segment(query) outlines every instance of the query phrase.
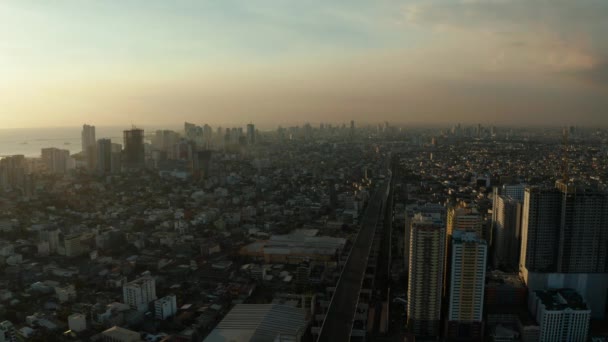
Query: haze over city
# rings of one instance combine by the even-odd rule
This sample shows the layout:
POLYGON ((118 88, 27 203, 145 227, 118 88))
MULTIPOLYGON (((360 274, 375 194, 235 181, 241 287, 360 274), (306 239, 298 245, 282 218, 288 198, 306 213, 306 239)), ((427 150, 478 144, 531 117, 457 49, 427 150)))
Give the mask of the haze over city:
POLYGON ((102 127, 135 124, 161 125, 172 123, 171 118, 214 123, 244 123, 255 120, 259 127, 276 127, 276 123, 337 122, 349 120, 431 124, 458 122, 531 125, 571 124, 575 116, 578 125, 605 126, 608 101, 608 23, 605 19, 608 8, 607 1, 417 1, 287 1, 273 0, 249 1, 42 1, 21 0, 0 2, 0 114, 3 128, 20 127, 74 126, 79 122, 94 122, 102 127))
POLYGON ((608 0, 63 0, 0 0, 0 342, 608 342, 608 0))

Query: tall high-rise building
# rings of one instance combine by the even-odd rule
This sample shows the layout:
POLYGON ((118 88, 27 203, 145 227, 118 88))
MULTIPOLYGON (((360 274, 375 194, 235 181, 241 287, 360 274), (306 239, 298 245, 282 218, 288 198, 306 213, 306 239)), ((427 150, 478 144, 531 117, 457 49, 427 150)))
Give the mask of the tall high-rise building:
POLYGON ((477 208, 473 207, 456 207, 448 209, 447 224, 447 234, 452 235, 454 231, 458 230, 463 231, 476 232, 481 238, 483 235, 483 219, 477 208))
POLYGON ((578 188, 574 185, 559 181, 555 185, 562 195, 561 225, 559 235, 559 244, 557 264, 558 271, 566 273, 608 272, 608 193, 594 189, 578 188))
POLYGON ((81 135, 82 153, 86 156, 89 152, 89 148, 95 148, 96 143, 96 139, 95 126, 84 124, 82 130, 81 135))
POLYGON ((483 218, 476 207, 465 206, 467 207, 458 206, 460 207, 450 207, 447 213, 447 232, 445 236, 446 241, 445 242, 446 250, 444 254, 444 281, 443 292, 444 296, 449 296, 449 284, 451 268, 451 238, 455 231, 466 232, 471 232, 477 234, 478 237, 483 237, 483 218))
POLYGON ((112 143, 110 139, 100 139, 97 143, 97 169, 99 174, 104 175, 111 173, 112 169, 112 143))
POLYGON ((212 127, 207 124, 206 123, 203 127, 203 133, 204 141, 205 145, 202 147, 207 148, 209 148, 209 144, 210 145, 213 138, 213 131, 212 127))
POLYGON ((69 150, 63 150, 56 148, 43 148, 41 151, 41 157, 42 161, 46 168, 49 173, 58 174, 64 174, 68 169, 68 163, 70 156, 69 150))
POLYGON ((481 341, 483 334, 482 324, 487 254, 487 243, 474 232, 455 231, 452 237, 451 260, 451 273, 446 336, 451 339, 459 340, 463 339, 481 341))
POLYGON ((0 187, 2 188, 23 189, 25 186, 25 181, 26 169, 27 169, 25 157, 22 155, 13 155, 15 156, 10 156, 0 159, 0 187))
POLYGON ((139 311, 146 311, 150 303, 157 299, 156 292, 155 279, 148 273, 142 276, 142 277, 123 285, 123 297, 124 303, 139 311))
POLYGON ((558 181, 555 189, 548 189, 530 188, 526 189, 522 225, 522 239, 521 266, 530 271, 568 273, 601 273, 608 272, 608 217, 608 193, 598 190, 578 188, 574 185, 558 181))
POLYGON ((608 193, 599 190, 579 187, 574 184, 558 181, 555 189, 532 187, 526 188, 522 218, 522 238, 520 260, 520 271, 526 283, 531 290, 541 290, 547 288, 557 288, 570 287, 576 289, 589 304, 594 318, 603 318, 606 314, 606 303, 608 299, 608 291, 605 285, 608 281, 608 217, 608 193))
POLYGON ((419 213, 414 216, 410 229, 409 270, 408 288, 407 323, 409 329, 415 336, 428 337, 439 336, 444 262, 445 243, 446 239, 445 235, 446 229, 440 213, 419 213))
POLYGON ((505 184, 501 187, 500 194, 502 195, 511 197, 517 200, 522 201, 524 200, 524 196, 526 185, 524 184, 505 184))
POLYGON ((527 271, 548 272, 557 272, 557 248, 559 241, 559 230, 561 223, 561 193, 556 189, 543 189, 536 187, 531 187, 526 189, 524 199, 524 209, 522 215, 522 239, 520 259, 520 267, 524 272, 524 278, 527 271))
POLYGON ((254 124, 248 124, 247 127, 247 143, 251 145, 256 143, 256 133, 254 124))
POLYGON ((522 202, 508 196, 501 195, 496 197, 493 210, 495 216, 493 236, 494 264, 497 267, 501 266, 511 270, 517 270, 519 266, 519 262, 521 241, 521 226, 522 202))
POLYGON ((124 166, 126 169, 133 170, 143 169, 145 165, 144 133, 142 129, 133 128, 133 129, 124 131, 124 166))
POLYGON ((122 145, 117 143, 112 143, 111 146, 111 173, 120 173, 122 170, 122 145))
POLYGON ((539 341, 554 341, 559 342, 582 341, 587 341, 590 325, 591 311, 577 292, 571 289, 559 289, 561 290, 534 291, 530 293, 529 304, 529 310, 535 317, 539 325, 540 331, 539 341))

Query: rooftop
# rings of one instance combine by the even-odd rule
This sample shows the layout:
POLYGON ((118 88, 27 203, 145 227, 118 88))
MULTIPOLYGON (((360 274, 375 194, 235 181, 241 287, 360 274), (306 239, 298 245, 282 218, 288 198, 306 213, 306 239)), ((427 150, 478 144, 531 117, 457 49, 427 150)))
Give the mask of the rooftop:
POLYGON ((275 341, 275 337, 279 335, 295 336, 303 334, 307 325, 306 314, 303 309, 285 305, 267 304, 238 304, 233 308, 205 340, 207 342, 214 342, 229 341, 233 342, 248 341, 254 342, 275 341))
POLYGON ((578 310, 588 310, 588 306, 584 302, 581 296, 573 289, 552 289, 548 290, 543 290, 535 291, 535 293, 547 310, 551 310, 554 311, 567 309, 578 310))

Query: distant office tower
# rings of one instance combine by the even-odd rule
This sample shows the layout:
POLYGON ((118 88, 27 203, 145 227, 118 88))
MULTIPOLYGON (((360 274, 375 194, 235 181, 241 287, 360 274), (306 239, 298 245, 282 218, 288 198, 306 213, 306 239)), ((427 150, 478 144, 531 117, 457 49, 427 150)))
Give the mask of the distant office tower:
POLYGON ((122 170, 122 144, 112 143, 111 146, 111 173, 120 173, 122 170))
POLYGON ((247 143, 251 145, 256 143, 256 137, 255 126, 252 124, 248 124, 247 127, 247 143))
POLYGON ((13 324, 9 321, 4 321, 0 323, 0 342, 16 342, 18 341, 15 328, 14 328, 13 324))
POLYGON ((139 311, 146 311, 150 303, 157 299, 156 294, 155 280, 151 275, 146 274, 142 277, 123 285, 123 297, 124 303, 139 311))
POLYGON ((164 320, 170 317, 174 316, 177 311, 176 299, 176 295, 169 295, 154 301, 155 315, 156 319, 164 320))
POLYGON ((154 137, 153 141, 153 145, 155 149, 162 151, 168 152, 175 144, 179 142, 181 136, 176 132, 169 130, 157 130, 154 137))
POLYGON ((481 340, 483 336, 482 324, 487 254, 487 243, 474 232, 455 231, 452 237, 451 260, 451 272, 447 326, 447 338, 457 340, 481 340))
POLYGON ((22 155, 13 155, 15 156, 10 156, 0 159, 0 188, 23 189, 25 188, 26 182, 26 171, 27 167, 25 157, 22 155))
POLYGON ((192 141, 185 139, 181 139, 175 142, 171 147, 168 154, 169 159, 176 160, 192 161, 196 152, 196 144, 192 141))
POLYGON ((132 128, 134 129, 124 131, 124 166, 126 169, 133 170, 143 169, 145 165, 144 135, 144 131, 141 129, 132 128))
POLYGON ((41 157, 42 161, 46 168, 49 173, 58 174, 64 174, 68 169, 68 161, 70 157, 70 152, 67 150, 63 150, 55 148, 43 148, 41 151, 41 157))
POLYGON ((194 141, 197 145, 201 145, 202 147, 203 139, 203 128, 197 125, 191 123, 185 122, 184 127, 185 135, 188 140, 194 141))
POLYGON ((501 195, 496 197, 494 204, 495 217, 493 237, 494 257, 494 263, 496 267, 502 266, 510 270, 517 270, 519 265, 521 238, 521 226, 522 202, 508 196, 501 195))
POLYGON ((212 127, 207 124, 206 123, 203 127, 203 145, 199 147, 206 149, 210 148, 212 144, 213 136, 213 131, 212 127))
POLYGON ((445 247, 445 226, 439 213, 419 213, 413 218, 410 230, 410 245, 407 316, 409 329, 415 336, 428 337, 439 336, 443 274, 443 267, 445 247))
POLYGON ((99 174, 104 175, 111 173, 112 169, 112 143, 110 139, 100 139, 97 143, 97 155, 98 159, 97 164, 97 169, 99 174))
POLYGON ((89 148, 95 148, 96 141, 95 126, 85 124, 83 127, 81 134, 82 153, 86 156, 89 152, 89 148))
POLYGON ((526 188, 522 218, 522 238, 520 260, 520 271, 526 283, 531 290, 568 287, 576 289, 589 304, 594 318, 605 318, 608 290, 605 285, 608 281, 608 193, 595 189, 586 189, 558 180, 555 189, 543 189, 534 187, 526 188))
POLYGON ((560 342, 583 341, 587 341, 590 326, 591 312, 579 294, 575 291, 571 289, 562 289, 558 290, 536 291, 530 292, 529 306, 529 310, 535 317, 540 327, 540 336, 539 341, 555 341, 560 342))
POLYGON ((211 150, 205 150, 201 151, 197 151, 194 156, 193 167, 196 178, 205 178, 209 177, 211 164, 212 152, 211 150))

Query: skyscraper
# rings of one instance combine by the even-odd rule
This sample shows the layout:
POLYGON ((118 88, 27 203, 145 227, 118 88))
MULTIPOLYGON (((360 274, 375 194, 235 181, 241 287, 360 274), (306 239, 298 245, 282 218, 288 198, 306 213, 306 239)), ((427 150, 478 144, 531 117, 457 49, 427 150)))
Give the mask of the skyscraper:
POLYGON ((133 129, 124 131, 124 165, 126 169, 133 170, 143 169, 145 165, 144 135, 144 131, 142 129, 133 128, 133 129))
POLYGON ((440 322, 445 244, 445 226, 439 213, 420 213, 415 215, 410 230, 410 245, 407 316, 409 330, 416 336, 426 337, 439 336, 440 322))
POLYGON ((570 287, 576 289, 589 304, 594 318, 605 318, 608 291, 605 285, 608 281, 608 194, 598 189, 583 188, 574 184, 558 181, 554 189, 532 187, 526 188, 522 218, 522 238, 520 260, 520 271, 526 283, 531 290, 541 290, 547 288, 559 288, 570 287))
POLYGON ((0 159, 0 188, 9 188, 16 189, 20 188, 23 189, 25 185, 26 165, 26 161, 24 155, 13 155, 15 156, 10 156, 0 159))
POLYGON ((500 194, 503 195, 508 196, 520 201, 523 201, 524 197, 524 194, 526 186, 525 184, 504 184, 501 189, 500 194))
POLYGON ((120 173, 122 169, 122 144, 112 143, 111 146, 111 173, 120 173))
POLYGON ((256 140, 256 136, 255 127, 253 124, 248 124, 247 127, 247 142, 250 146, 251 145, 255 144, 256 140))
POLYGON ((556 186, 562 195, 561 223, 559 235, 559 244, 557 264, 557 271, 567 273, 608 272, 608 193, 594 189, 577 188, 574 184, 557 181, 556 186))
POLYGON ((581 188, 569 183, 558 181, 555 189, 526 188, 522 227, 522 239, 521 266, 530 271, 568 273, 599 273, 608 272, 608 213, 608 194, 599 190, 581 188))
POLYGON ((110 139, 100 139, 97 143, 97 155, 98 159, 97 162, 97 169, 99 174, 104 175, 111 173, 112 169, 112 143, 110 139))
POLYGON ((95 148, 96 142, 95 126, 84 124, 83 127, 81 134, 82 153, 86 156, 89 152, 88 149, 91 148, 95 148))
POLYGON ((482 323, 487 255, 487 243, 474 232, 455 231, 452 237, 451 260, 451 273, 446 337, 452 339, 482 340, 482 323))
POLYGON ((447 224, 447 232, 448 236, 452 236, 453 232, 457 230, 473 232, 477 233, 479 237, 483 237, 483 221, 482 217, 478 211, 476 207, 460 207, 458 208, 452 208, 448 211, 447 224))
POLYGON ((64 174, 68 169, 68 159, 70 158, 70 154, 69 150, 63 150, 56 148, 43 148, 41 151, 41 158, 44 165, 45 165, 48 172, 54 174, 64 174))
POLYGON ((483 237, 483 218, 476 207, 464 206, 466 207, 452 207, 448 210, 447 217, 447 233, 445 236, 446 241, 445 242, 446 250, 444 254, 444 278, 443 290, 444 296, 449 296, 449 284, 451 268, 451 249, 452 245, 451 240, 453 234, 458 231, 463 232, 471 232, 477 234, 478 237, 483 237))
POLYGON ((519 263, 521 240, 521 224, 522 204, 523 203, 511 197, 501 195, 496 197, 493 210, 495 216, 493 237, 494 257, 494 263, 496 267, 501 266, 510 269, 517 270, 519 263))

